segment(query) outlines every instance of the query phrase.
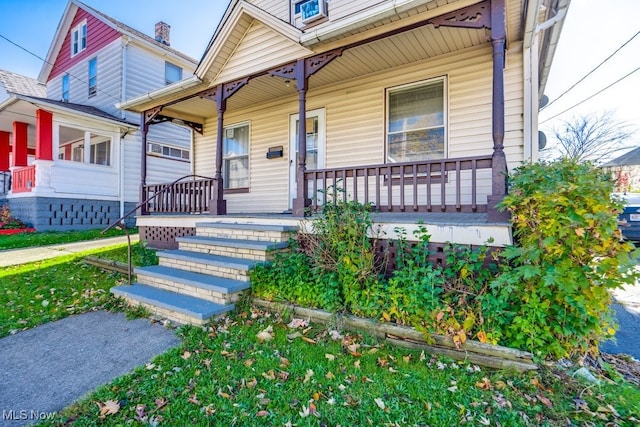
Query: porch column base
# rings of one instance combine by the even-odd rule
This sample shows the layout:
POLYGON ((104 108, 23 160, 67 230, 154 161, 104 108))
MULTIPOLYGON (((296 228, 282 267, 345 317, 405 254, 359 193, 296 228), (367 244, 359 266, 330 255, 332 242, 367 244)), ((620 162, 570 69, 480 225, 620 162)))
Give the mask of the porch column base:
POLYGON ((502 201, 504 197, 503 195, 489 195, 487 198, 487 210, 488 216, 487 218, 488 222, 510 222, 511 218, 510 212, 508 210, 500 211, 495 206, 502 201))
POLYGON ((294 217, 304 217, 306 213, 306 209, 311 203, 310 199, 306 199, 297 197, 292 200, 294 201, 293 202, 292 213, 294 217))
POLYGON ((210 214, 213 215, 226 215, 227 213, 227 201, 225 200, 211 200, 210 203, 210 214))

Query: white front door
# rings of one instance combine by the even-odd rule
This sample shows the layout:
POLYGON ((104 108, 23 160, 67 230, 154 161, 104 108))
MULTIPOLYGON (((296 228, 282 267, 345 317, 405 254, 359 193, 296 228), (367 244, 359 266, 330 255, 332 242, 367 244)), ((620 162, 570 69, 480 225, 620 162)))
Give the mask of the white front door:
MULTIPOLYGON (((322 109, 307 111, 306 116, 306 147, 307 151, 306 162, 306 170, 321 169, 325 167, 325 111, 323 107, 322 109)), ((296 177, 297 165, 297 158, 299 114, 290 115, 290 138, 289 161, 289 173, 290 177, 289 184, 289 208, 292 208, 292 201, 296 197, 297 187, 296 177)), ((310 198, 316 195, 309 194, 310 198)))

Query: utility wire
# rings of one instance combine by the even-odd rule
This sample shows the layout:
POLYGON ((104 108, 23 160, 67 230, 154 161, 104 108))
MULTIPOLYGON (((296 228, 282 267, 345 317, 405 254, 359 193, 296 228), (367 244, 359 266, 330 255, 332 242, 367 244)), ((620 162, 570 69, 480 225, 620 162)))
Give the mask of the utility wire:
MULTIPOLYGON (((54 68, 54 64, 51 63, 37 54, 33 52, 13 41, 1 34, 0 33, 0 38, 1 38, 12 44, 22 50, 35 57, 45 63, 50 65, 54 68)), ((102 90, 98 87, 96 87, 96 90, 119 102, 122 100, 117 97, 113 96, 113 95, 102 90)), ((88 82, 72 74, 67 72, 67 74, 82 83, 88 85, 88 82)))
POLYGON ((579 102, 555 115, 548 118, 539 123, 542 124, 555 118, 574 108, 598 95, 618 83, 640 70, 640 67, 639 67, 624 76, 609 85, 597 92, 579 102))
POLYGON ((570 91, 583 81, 609 60, 617 53, 635 38, 640 34, 639 30, 637 33, 619 47, 611 54, 593 69, 586 74, 569 88, 556 98, 541 109, 541 111, 548 107, 561 98, 570 91))

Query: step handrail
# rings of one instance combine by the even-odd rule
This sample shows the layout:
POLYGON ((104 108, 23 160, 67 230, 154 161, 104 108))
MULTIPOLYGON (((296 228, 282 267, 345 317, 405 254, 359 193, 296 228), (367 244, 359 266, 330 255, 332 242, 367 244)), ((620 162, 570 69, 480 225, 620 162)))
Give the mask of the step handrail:
POLYGON ((127 238, 127 250, 128 260, 127 264, 128 268, 128 284, 132 286, 132 279, 131 281, 132 273, 131 250, 131 240, 125 220, 143 206, 165 192, 179 182, 188 178, 201 178, 211 180, 216 180, 212 178, 195 174, 190 174, 179 178, 174 181, 163 186, 160 191, 155 192, 153 196, 148 197, 143 201, 139 203, 133 208, 107 227, 101 231, 101 235, 113 228, 117 228, 123 231, 127 238))

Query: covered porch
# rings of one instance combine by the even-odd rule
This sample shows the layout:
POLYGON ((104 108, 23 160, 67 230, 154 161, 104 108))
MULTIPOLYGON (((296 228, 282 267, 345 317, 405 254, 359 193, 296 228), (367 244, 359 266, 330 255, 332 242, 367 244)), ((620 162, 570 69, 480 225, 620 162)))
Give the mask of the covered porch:
MULTIPOLYGON (((353 200, 372 205, 374 212, 412 215, 456 224, 458 214, 473 214, 473 222, 506 225, 509 215, 495 208, 506 193, 507 161, 505 150, 505 60, 507 36, 506 6, 503 0, 454 3, 425 12, 419 9, 407 11, 407 18, 378 29, 364 28, 359 35, 329 37, 313 47, 291 42, 295 38, 304 40, 306 35, 294 34, 286 40, 290 28, 280 29, 281 57, 257 58, 258 52, 240 57, 243 46, 237 44, 235 53, 229 53, 234 33, 216 45, 216 36, 193 78, 125 103, 120 106, 142 112, 143 139, 152 125, 170 120, 183 123, 195 130, 195 176, 175 184, 147 185, 143 155, 141 190, 142 207, 137 221, 140 226, 188 214, 235 217, 239 214, 286 213, 292 220, 316 213, 327 200, 353 200), (444 81, 443 146, 439 156, 390 155, 394 141, 383 120, 389 105, 348 105, 349 94, 369 90, 362 81, 389 80, 370 92, 385 98, 391 87, 431 77, 444 81), (245 178, 248 183, 233 189, 228 183, 234 179, 225 151, 230 125, 252 120, 250 132, 273 135, 247 148, 246 168, 252 167, 245 178), (246 73, 249 60, 266 65, 260 71, 246 73), (478 96, 478 102, 450 100, 454 84, 457 98, 478 96), (289 112, 284 119, 272 115, 279 108, 289 112), (463 73, 478 79, 465 86, 463 73), (361 121, 356 121, 368 109, 373 111, 361 121), (299 57, 285 63, 285 56, 299 57), (328 126, 318 129, 325 119, 328 126), (263 126, 258 120, 271 121, 263 126)), ((253 27, 269 32, 279 25, 251 8, 238 12, 230 29, 247 40, 253 27)), ((521 109, 510 123, 510 144, 522 149, 521 109)), ((512 38, 517 40, 522 18, 509 15, 512 38)), ((413 141, 402 139, 403 151, 413 141)), ((513 61, 521 61, 516 48, 513 61)))

